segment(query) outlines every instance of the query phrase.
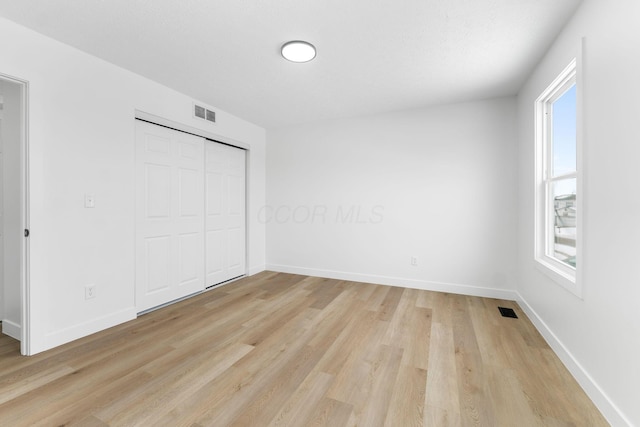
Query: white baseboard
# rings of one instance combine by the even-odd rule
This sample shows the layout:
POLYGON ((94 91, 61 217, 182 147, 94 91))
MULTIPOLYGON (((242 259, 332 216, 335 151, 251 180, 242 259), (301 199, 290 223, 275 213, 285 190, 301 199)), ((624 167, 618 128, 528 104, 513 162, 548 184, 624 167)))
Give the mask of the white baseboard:
POLYGON ((632 423, 628 419, 599 386, 596 382, 559 339, 542 319, 524 299, 520 294, 516 292, 518 303, 522 309, 555 353, 567 368, 589 397, 607 420, 613 426, 627 426, 632 427, 632 423))
POLYGON ((247 276, 251 276, 257 274, 266 270, 266 266, 264 264, 258 266, 250 267, 247 272, 247 276))
POLYGON ((2 320, 2 333, 11 337, 21 342, 21 326, 18 324, 8 320, 2 320))
POLYGON ((494 288, 482 287, 463 284, 455 284, 385 276, 348 272, 317 269, 284 265, 267 264, 266 268, 270 271, 319 277, 377 284, 433 291, 509 300, 516 300, 516 291, 494 288))
POLYGON ((75 340, 109 328, 136 318, 136 311, 134 306, 120 311, 60 330, 49 333, 44 336, 42 340, 34 340, 32 336, 30 356, 75 340))

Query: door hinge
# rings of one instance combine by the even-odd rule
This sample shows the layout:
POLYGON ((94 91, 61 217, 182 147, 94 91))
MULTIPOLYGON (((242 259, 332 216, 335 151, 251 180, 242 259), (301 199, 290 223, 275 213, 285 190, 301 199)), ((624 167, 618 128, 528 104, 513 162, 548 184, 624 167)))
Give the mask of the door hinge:
POLYGON ((29 237, 30 232, 29 229, 25 229, 24 231, 24 235, 25 237, 29 237))

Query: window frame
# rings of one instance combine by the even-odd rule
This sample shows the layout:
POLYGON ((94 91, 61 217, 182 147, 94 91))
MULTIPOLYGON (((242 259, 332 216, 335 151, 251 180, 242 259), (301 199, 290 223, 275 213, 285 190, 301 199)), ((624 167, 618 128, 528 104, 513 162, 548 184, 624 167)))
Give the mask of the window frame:
POLYGON ((574 58, 569 64, 538 97, 535 102, 535 206, 534 265, 541 271, 577 297, 582 298, 582 267, 585 261, 582 255, 583 239, 582 227, 584 211, 582 207, 584 193, 582 183, 582 138, 581 125, 582 121, 580 65, 579 58, 574 58), (553 158, 552 137, 553 129, 552 104, 567 92, 574 84, 576 88, 576 171, 555 176, 552 175, 553 158), (550 255, 553 250, 553 242, 555 237, 553 207, 553 183, 567 179, 576 179, 576 268, 571 266, 550 255))

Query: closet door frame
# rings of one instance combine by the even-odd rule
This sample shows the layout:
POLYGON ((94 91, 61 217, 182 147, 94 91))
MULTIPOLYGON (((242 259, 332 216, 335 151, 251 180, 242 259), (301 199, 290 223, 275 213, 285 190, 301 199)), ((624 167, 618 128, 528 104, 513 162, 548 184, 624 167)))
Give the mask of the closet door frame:
MULTIPOLYGON (((192 126, 187 125, 139 110, 135 110, 135 119, 148 122, 160 126, 165 127, 204 138, 206 139, 205 144, 210 141, 245 150, 244 208, 244 269, 243 273, 240 277, 247 275, 249 271, 250 259, 249 252, 250 229, 249 225, 250 191, 250 170, 251 148, 249 144, 192 126)), ((205 282, 205 290, 211 288, 208 283, 205 282)), ((206 281, 206 269, 205 271, 205 279, 206 281)), ((226 284, 226 281, 221 284, 226 284)), ((218 284, 212 287, 220 285, 218 284)))

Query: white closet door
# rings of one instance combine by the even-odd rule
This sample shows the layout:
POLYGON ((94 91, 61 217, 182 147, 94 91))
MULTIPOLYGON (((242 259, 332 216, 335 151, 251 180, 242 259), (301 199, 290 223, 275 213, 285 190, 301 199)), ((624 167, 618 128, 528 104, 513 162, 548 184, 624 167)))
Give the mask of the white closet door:
POLYGON ((206 283, 208 287, 245 274, 245 227, 245 150, 210 141, 206 141, 206 283))
POLYGON ((205 289, 204 288, 204 138, 136 120, 136 310, 140 312, 205 289))

